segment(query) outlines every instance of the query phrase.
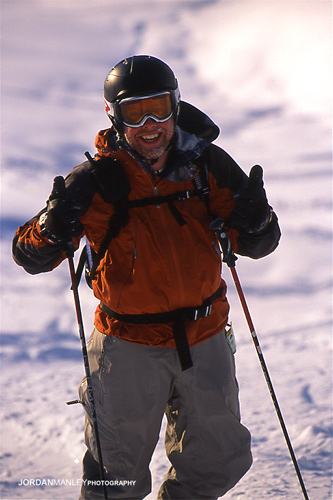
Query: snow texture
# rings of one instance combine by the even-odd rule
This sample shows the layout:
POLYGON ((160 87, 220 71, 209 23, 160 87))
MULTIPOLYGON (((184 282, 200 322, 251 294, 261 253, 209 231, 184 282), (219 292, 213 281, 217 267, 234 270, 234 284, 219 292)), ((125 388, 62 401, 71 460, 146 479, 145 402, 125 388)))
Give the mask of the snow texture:
MULTIPOLYGON (((169 62, 179 79, 183 99, 203 109, 220 127, 221 133, 216 143, 228 151, 247 173, 256 162, 263 166, 268 199, 278 213, 283 239, 275 253, 259 261, 239 257, 237 268, 273 383, 311 500, 331 499, 332 453, 332 370, 332 217, 331 122, 332 56, 331 1, 238 0, 2 0, 2 162, 1 241, 2 282, 1 303, 2 352, 1 499, 77 499, 84 445, 82 407, 64 404, 78 395, 76 391, 84 372, 66 261, 52 273, 32 277, 14 264, 11 257, 11 240, 16 228, 42 208, 50 192, 53 176, 65 174, 84 159, 86 149, 93 153, 96 131, 109 126, 103 103, 103 80, 112 66, 127 55, 147 53, 169 62)), ((228 284, 232 319, 238 343, 236 357, 243 422, 252 432, 254 465, 237 487, 225 495, 224 499, 299 499, 303 498, 228 268, 223 272, 228 284)), ((163 431, 152 461, 153 491, 147 498, 154 499, 168 467, 164 452, 163 431)), ((86 335, 90 335, 96 301, 83 283, 80 288, 86 335)))

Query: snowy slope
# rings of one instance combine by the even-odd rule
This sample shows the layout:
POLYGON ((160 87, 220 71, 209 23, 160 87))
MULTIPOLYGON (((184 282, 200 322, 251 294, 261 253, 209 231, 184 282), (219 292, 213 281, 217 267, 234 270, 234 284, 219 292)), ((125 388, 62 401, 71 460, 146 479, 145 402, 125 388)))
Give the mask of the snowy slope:
MULTIPOLYGON (((30 276, 12 262, 10 245, 15 229, 41 209, 49 194, 54 175, 65 174, 83 159, 84 150, 94 151, 95 132, 109 125, 103 108, 102 87, 107 72, 119 60, 134 53, 148 53, 161 58, 172 66, 179 79, 183 98, 201 108, 218 123, 222 132, 216 143, 228 151, 247 173, 254 163, 262 164, 270 202, 278 213, 283 235, 277 252, 259 261, 239 258, 237 268, 277 394, 311 500, 328 500, 331 496, 332 457, 331 388, 332 352, 332 267, 331 102, 332 74, 331 33, 331 1, 186 0, 2 0, 2 91, 1 310, 2 352, 1 499, 77 499, 81 474, 83 411, 79 406, 66 406, 65 401, 76 398, 83 368, 66 262, 51 274, 30 276), (59 480, 59 486, 18 485, 22 479, 59 480)), ((244 478, 224 499, 296 499, 303 498, 228 270, 224 270, 238 346, 236 357, 243 421, 253 435, 254 466, 244 478)), ((148 499, 154 498, 168 466, 164 455, 163 432, 151 465, 154 490, 148 499)), ((87 336, 91 333, 95 301, 86 285, 81 285, 80 292, 87 336)))

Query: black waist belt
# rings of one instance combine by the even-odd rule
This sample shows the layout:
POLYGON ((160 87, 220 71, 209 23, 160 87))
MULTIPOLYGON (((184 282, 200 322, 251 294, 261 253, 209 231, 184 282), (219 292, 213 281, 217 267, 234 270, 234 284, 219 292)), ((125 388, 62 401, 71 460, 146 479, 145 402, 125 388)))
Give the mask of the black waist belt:
POLYGON ((189 307, 161 313, 141 314, 120 314, 112 310, 101 301, 100 308, 110 316, 115 319, 128 323, 137 324, 158 324, 173 323, 173 335, 178 355, 182 370, 185 370, 193 366, 184 321, 193 321, 207 317, 211 314, 212 306, 213 301, 221 296, 223 292, 223 288, 219 288, 215 293, 204 301, 201 306, 195 307, 189 307))

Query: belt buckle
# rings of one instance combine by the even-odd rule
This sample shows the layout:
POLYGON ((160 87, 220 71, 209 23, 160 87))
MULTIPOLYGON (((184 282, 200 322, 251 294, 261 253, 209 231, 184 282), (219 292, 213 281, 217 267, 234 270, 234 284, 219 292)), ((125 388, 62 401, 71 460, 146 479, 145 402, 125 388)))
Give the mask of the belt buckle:
POLYGON ((204 318, 209 316, 211 313, 212 308, 212 304, 211 304, 207 306, 202 310, 202 308, 199 308, 195 310, 194 315, 194 321, 195 321, 200 318, 204 318))
POLYGON ((204 318, 205 317, 208 317, 211 313, 212 308, 212 304, 210 304, 210 305, 206 307, 205 314, 204 318))

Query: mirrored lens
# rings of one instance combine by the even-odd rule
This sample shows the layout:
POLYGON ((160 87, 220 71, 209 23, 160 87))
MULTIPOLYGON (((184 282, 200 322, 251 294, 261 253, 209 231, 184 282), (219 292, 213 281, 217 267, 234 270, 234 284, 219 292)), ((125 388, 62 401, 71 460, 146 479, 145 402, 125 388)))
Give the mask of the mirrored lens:
POLYGON ((172 113, 171 97, 169 93, 165 93, 156 95, 138 98, 126 99, 120 102, 120 107, 123 123, 128 126, 139 126, 144 123, 146 117, 151 117, 157 121, 161 122, 166 120, 171 117, 172 113))

